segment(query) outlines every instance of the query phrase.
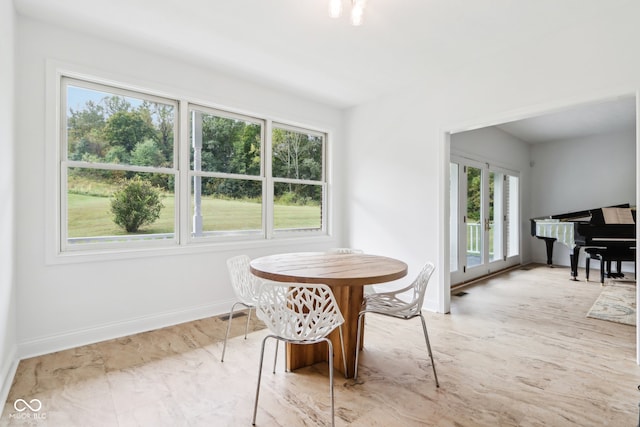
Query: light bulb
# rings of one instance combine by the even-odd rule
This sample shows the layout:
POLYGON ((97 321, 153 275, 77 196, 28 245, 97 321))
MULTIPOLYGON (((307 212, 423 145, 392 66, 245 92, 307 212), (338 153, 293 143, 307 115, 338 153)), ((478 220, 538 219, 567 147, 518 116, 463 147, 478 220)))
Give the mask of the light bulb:
POLYGON ((355 26, 361 25, 363 21, 363 16, 365 4, 365 0, 353 0, 353 3, 351 13, 351 24, 355 26))
POLYGON ((330 17, 335 18, 337 18, 341 16, 342 12, 342 0, 330 0, 329 5, 329 13, 330 17))

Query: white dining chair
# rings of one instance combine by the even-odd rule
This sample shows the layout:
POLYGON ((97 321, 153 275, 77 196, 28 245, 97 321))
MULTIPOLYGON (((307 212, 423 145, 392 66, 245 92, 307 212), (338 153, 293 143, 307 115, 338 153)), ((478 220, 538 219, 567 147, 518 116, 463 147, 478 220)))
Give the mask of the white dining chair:
POLYGON ((328 347, 328 355, 332 427, 335 419, 334 410, 333 363, 333 346, 331 341, 327 336, 337 328, 339 331, 346 379, 347 373, 346 359, 344 357, 344 346, 342 326, 344 319, 339 309, 331 288, 323 284, 285 283, 267 281, 261 287, 256 308, 257 315, 266 325, 270 332, 263 340, 261 351, 254 409, 252 424, 255 425, 257 412, 264 356, 265 344, 269 338, 297 345, 305 345, 326 342, 328 347))
POLYGON ((363 250, 359 249, 343 247, 337 247, 335 248, 331 248, 327 250, 327 253, 338 254, 362 254, 363 250))
MULTIPOLYGON (((357 335, 356 342, 360 344, 363 324, 363 316, 368 313, 384 315, 405 320, 409 320, 420 316, 425 339, 429 357, 430 357, 436 384, 439 387, 432 351, 429 339, 425 320, 421 310, 425 295, 428 282, 435 268, 434 263, 427 263, 423 268, 411 285, 401 289, 389 292, 377 293, 365 296, 358 319, 357 335), (412 296, 406 300, 400 297, 403 294, 408 294, 412 296)), ((354 379, 357 379, 360 348, 359 344, 356 348, 354 379)))
POLYGON ((238 301, 233 304, 229 315, 228 324, 225 336, 221 361, 223 363, 226 350, 227 342, 231 327, 232 320, 235 309, 239 304, 249 309, 245 329, 245 338, 246 340, 252 311, 256 306, 259 291, 263 281, 259 278, 251 273, 250 268, 250 258, 246 255, 238 255, 227 260, 227 265, 231 280, 233 290, 238 301))

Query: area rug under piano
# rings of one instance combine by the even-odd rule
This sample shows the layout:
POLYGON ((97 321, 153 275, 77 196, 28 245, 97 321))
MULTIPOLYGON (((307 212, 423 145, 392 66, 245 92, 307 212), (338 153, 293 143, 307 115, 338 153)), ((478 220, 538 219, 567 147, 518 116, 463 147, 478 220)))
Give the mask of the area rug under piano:
POLYGON ((612 281, 607 282, 598 298, 593 305, 587 315, 587 317, 614 322, 635 326, 636 324, 636 286, 635 282, 620 282, 612 281))

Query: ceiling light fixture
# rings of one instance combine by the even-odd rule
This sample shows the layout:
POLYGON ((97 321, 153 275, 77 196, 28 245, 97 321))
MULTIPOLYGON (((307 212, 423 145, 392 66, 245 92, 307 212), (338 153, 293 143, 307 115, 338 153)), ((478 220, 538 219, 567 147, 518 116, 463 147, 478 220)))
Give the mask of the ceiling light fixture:
MULTIPOLYGON (((363 21, 363 16, 366 0, 348 0, 351 4, 351 11, 350 16, 351 24, 355 26, 361 25, 363 21)), ((343 0, 329 0, 329 15, 333 18, 337 18, 342 15, 343 5, 343 0)))

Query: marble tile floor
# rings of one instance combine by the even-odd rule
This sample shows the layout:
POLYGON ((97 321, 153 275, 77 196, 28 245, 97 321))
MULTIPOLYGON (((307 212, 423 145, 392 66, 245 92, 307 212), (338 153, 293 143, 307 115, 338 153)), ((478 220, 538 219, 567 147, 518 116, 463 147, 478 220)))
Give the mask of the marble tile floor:
MULTIPOLYGON (((419 320, 403 321, 371 315, 367 320, 366 339, 357 382, 335 373, 336 426, 636 426, 638 421, 640 370, 635 361, 635 327, 589 318, 585 315, 602 290, 598 282, 571 282, 567 268, 539 267, 515 270, 466 288, 463 296, 452 296, 452 314, 425 313, 441 387, 436 389, 419 320)), ((210 318, 21 361, 0 421, 0 426, 251 426, 261 339, 267 334, 260 323, 253 321, 248 339, 243 340, 244 322, 236 318, 224 363, 220 361, 226 322, 218 318, 210 318), (16 399, 39 399, 42 404, 39 417, 21 418, 13 406, 16 399)), ((267 348, 257 420, 257 426, 305 426, 330 425, 327 365, 322 363, 293 372, 284 372, 282 359, 274 376, 272 372, 273 341, 267 348)))

